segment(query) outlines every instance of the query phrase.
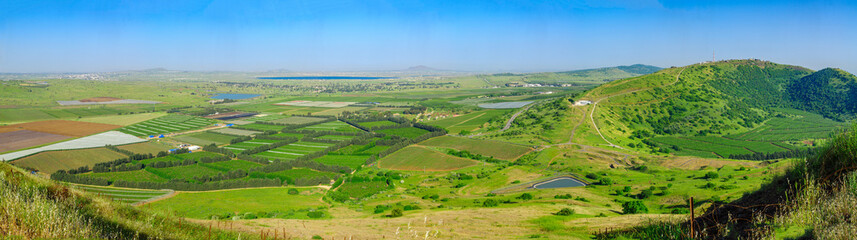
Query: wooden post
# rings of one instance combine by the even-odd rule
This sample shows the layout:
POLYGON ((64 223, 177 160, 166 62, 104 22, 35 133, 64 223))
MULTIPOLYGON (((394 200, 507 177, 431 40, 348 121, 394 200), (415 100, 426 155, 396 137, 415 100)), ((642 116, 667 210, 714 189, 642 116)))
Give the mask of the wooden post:
POLYGON ((693 205, 694 201, 693 202, 693 197, 691 197, 689 206, 691 215, 690 224, 689 238, 692 239, 694 238, 694 230, 693 226, 694 218, 694 209, 693 205))
POLYGON ((208 234, 207 240, 208 239, 210 240, 211 238, 211 224, 212 226, 211 222, 209 225, 208 234))

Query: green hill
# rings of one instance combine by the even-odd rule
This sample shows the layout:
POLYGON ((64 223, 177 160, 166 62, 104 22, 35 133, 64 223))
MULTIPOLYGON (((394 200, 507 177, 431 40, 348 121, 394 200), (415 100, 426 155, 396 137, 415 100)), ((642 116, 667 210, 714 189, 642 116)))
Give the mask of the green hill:
POLYGON ((844 123, 822 118, 818 114, 829 117, 833 114, 849 113, 848 106, 854 106, 851 99, 857 99, 851 90, 856 84, 853 76, 840 70, 830 69, 814 72, 803 67, 779 64, 758 60, 730 60, 661 70, 655 73, 606 83, 590 91, 581 98, 596 102, 593 121, 606 140, 620 147, 636 150, 708 157, 756 159, 776 158, 765 154, 797 150, 808 146, 800 140, 825 138, 833 129, 841 127, 844 123))
POLYGON ((820 114, 826 117, 835 118, 844 118, 857 112, 857 79, 854 75, 838 69, 827 68, 811 74, 791 83, 787 87, 787 91, 789 98, 794 104, 796 108, 811 112, 820 114))

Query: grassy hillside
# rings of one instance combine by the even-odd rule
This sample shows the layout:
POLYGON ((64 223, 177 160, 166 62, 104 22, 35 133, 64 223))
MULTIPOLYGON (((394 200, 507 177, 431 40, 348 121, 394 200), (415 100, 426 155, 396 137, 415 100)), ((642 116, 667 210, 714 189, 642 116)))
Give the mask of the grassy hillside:
MULTIPOLYGON (((82 191, 33 176, 5 163, 0 163, 0 209, 0 235, 13 238, 40 239, 204 239, 210 234, 210 239, 237 239, 239 234, 216 230, 210 230, 206 227, 188 223, 163 212, 131 207, 130 205, 118 202, 113 202, 82 191)), ((242 239, 253 238, 245 235, 242 239)))

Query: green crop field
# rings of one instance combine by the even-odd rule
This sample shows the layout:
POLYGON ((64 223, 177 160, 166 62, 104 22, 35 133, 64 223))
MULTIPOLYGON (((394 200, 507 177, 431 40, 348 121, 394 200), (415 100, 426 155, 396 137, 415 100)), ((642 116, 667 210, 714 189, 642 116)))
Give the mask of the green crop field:
POLYGON ((122 188, 102 187, 83 185, 73 185, 74 187, 90 193, 109 198, 113 200, 129 203, 136 203, 158 197, 168 194, 171 191, 145 190, 128 189, 122 188))
POLYGON ((161 143, 151 142, 145 142, 141 143, 131 144, 119 146, 117 148, 130 151, 135 153, 146 154, 156 154, 162 151, 166 151, 170 149, 170 146, 161 143))
POLYGON ((317 122, 323 121, 326 119, 324 118, 309 117, 295 116, 290 116, 292 117, 281 118, 276 120, 270 121, 275 123, 290 124, 303 124, 317 122))
POLYGON ((387 129, 375 131, 376 132, 403 137, 408 138, 415 138, 427 133, 429 133, 429 131, 423 129, 412 127, 406 127, 408 128, 403 128, 387 129))
POLYGON ((264 152, 255 155, 259 156, 269 157, 277 159, 290 160, 311 153, 321 151, 333 145, 334 144, 311 142, 300 141, 287 145, 283 146, 264 152))
POLYGON ((183 160, 189 159, 198 160, 203 157, 211 157, 222 156, 221 154, 210 152, 198 151, 196 152, 180 154, 171 154, 164 157, 158 157, 154 158, 135 161, 135 163, 140 163, 146 165, 156 162, 179 162, 183 160))
POLYGON ((363 122, 357 123, 360 125, 364 127, 369 128, 380 126, 387 126, 396 125, 397 123, 390 121, 385 120, 383 121, 377 121, 367 122, 363 122))
POLYGON ((283 126, 266 124, 253 123, 249 124, 241 125, 241 128, 254 130, 261 131, 279 131, 281 130, 285 127, 283 126))
POLYGON ((303 134, 295 133, 288 133, 280 132, 282 133, 277 133, 270 136, 279 137, 292 137, 300 139, 303 138, 304 135, 303 134))
POLYGON ((329 165, 333 165, 344 166, 348 167, 352 169, 356 169, 365 163, 369 156, 363 155, 326 155, 312 160, 314 161, 329 165))
POLYGON ((473 139, 461 137, 445 136, 440 136, 419 143, 420 145, 447 148, 451 148, 459 150, 466 150, 472 153, 485 155, 494 157, 498 159, 509 160, 514 160, 532 150, 530 147, 498 141, 473 139))
POLYGON ((177 115, 173 114, 145 121, 117 129, 122 132, 137 136, 146 136, 173 133, 177 133, 200 128, 212 125, 215 121, 209 119, 182 115, 177 115))
POLYGON ((221 145, 230 143, 231 140, 238 137, 222 134, 211 132, 196 132, 192 133, 175 136, 171 138, 176 140, 182 142, 203 146, 212 144, 221 145))
POLYGON ((310 169, 302 168, 297 168, 293 169, 274 172, 264 174, 264 178, 276 178, 286 182, 290 184, 295 184, 295 179, 306 178, 312 178, 321 176, 325 176, 331 178, 335 177, 338 174, 329 172, 322 172, 310 169))
POLYGON ((300 130, 323 131, 349 132, 362 132, 362 130, 356 128, 344 122, 338 121, 334 121, 332 122, 327 122, 298 129, 300 130))
POLYGON ((322 136, 316 138, 318 139, 323 139, 341 141, 345 141, 350 140, 355 137, 354 136, 350 136, 332 135, 326 135, 322 136))
POLYGON ((278 114, 269 114, 271 115, 256 117, 245 119, 243 120, 248 121, 255 122, 259 121, 264 122, 269 122, 275 120, 281 119, 289 117, 290 116, 278 114))
POLYGON ((816 114, 795 110, 778 109, 778 111, 782 111, 792 116, 790 117, 783 117, 770 119, 761 126, 745 133, 729 135, 727 137, 735 139, 755 141, 795 141, 809 139, 825 139, 838 129, 846 128, 849 124, 828 119, 816 114))
POLYGON ((85 177, 100 178, 110 180, 112 181, 119 180, 137 182, 165 182, 169 181, 169 179, 161 177, 150 172, 145 170, 137 170, 133 171, 110 172, 96 173, 92 173, 82 174, 81 176, 85 177))
POLYGON ((227 149, 236 153, 238 153, 264 145, 266 145, 278 142, 278 140, 258 139, 254 139, 252 140, 246 141, 234 144, 231 144, 223 148, 227 149))
POLYGON ((486 110, 473 112, 459 116, 446 118, 437 120, 426 121, 425 123, 445 128, 451 133, 455 133, 456 134, 462 131, 475 131, 483 127, 489 120, 501 121, 506 119, 501 119, 502 116, 512 111, 510 110, 503 109, 499 110, 486 110))
POLYGON ((393 153, 379 160, 377 166, 382 168, 400 170, 420 171, 424 170, 433 171, 444 171, 453 170, 475 165, 479 162, 468 159, 461 158, 449 155, 423 147, 409 146, 393 153))
POLYGON ((126 126, 149 120, 160 117, 166 116, 168 114, 161 112, 156 112, 152 113, 141 113, 137 114, 115 115, 111 115, 97 116, 78 119, 81 121, 97 123, 112 124, 117 125, 126 126))
POLYGON ((381 191, 388 189, 388 187, 386 183, 382 181, 374 181, 370 182, 348 182, 339 187, 337 191, 342 193, 351 198, 358 199, 362 199, 376 194, 381 191))
POLYGON ((243 170, 247 170, 253 168, 261 167, 262 165, 258 163, 241 160, 231 160, 229 161, 223 161, 211 163, 201 163, 200 165, 222 171, 230 171, 239 169, 243 170))
POLYGON ((97 163, 112 161, 121 158, 127 157, 126 155, 104 148, 93 148, 91 149, 67 150, 42 152, 13 161, 12 164, 17 166, 34 168, 42 172, 50 174, 60 170, 74 169, 85 166, 92 166, 97 163))
POLYGON ((247 189, 189 193, 181 193, 174 197, 149 204, 152 208, 175 212, 186 217, 202 219, 210 219, 212 215, 218 215, 230 213, 265 212, 296 210, 311 208, 317 208, 327 206, 320 199, 322 195, 308 188, 297 188, 304 192, 310 192, 305 194, 292 195, 288 194, 288 188, 260 188, 256 189, 247 189))
POLYGON ((179 166, 175 167, 161 168, 145 168, 144 170, 150 172, 159 177, 170 180, 175 179, 184 179, 189 181, 194 182, 194 177, 219 175, 218 174, 224 172, 222 171, 208 168, 198 164, 193 165, 179 166))

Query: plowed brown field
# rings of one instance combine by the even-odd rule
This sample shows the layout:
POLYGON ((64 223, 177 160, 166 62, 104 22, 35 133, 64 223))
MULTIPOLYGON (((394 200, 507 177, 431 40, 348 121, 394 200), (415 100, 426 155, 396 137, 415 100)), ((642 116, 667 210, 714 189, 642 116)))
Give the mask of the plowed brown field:
POLYGON ((26 123, 4 126, 0 126, 0 133, 10 132, 22 130, 27 130, 54 134, 75 137, 82 137, 118 128, 122 126, 116 125, 95 123, 64 120, 50 120, 48 121, 43 121, 26 123))

